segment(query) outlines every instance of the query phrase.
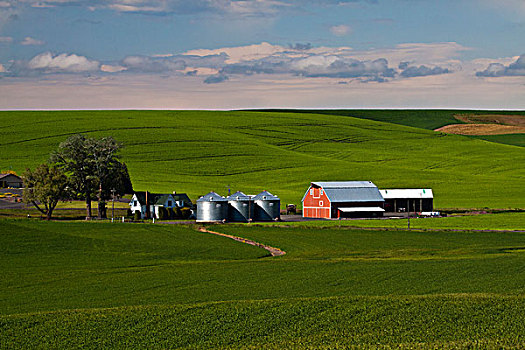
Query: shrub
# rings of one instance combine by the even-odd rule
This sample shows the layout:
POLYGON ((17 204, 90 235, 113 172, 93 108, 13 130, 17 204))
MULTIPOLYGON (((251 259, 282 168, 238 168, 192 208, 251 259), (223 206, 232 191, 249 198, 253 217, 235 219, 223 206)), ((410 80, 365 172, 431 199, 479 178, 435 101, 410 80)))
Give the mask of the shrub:
POLYGON ((138 210, 137 209, 134 213, 133 219, 135 220, 133 221, 137 221, 141 220, 141 212, 138 210))
POLYGON ((180 218, 183 219, 188 219, 190 217, 191 213, 191 212, 190 208, 187 208, 185 207, 180 209, 180 218))
POLYGON ((126 213, 126 217, 130 218, 133 217, 133 213, 130 208, 128 208, 126 213))
POLYGON ((170 219, 175 219, 176 217, 175 213, 173 209, 174 208, 168 208, 168 215, 170 219))
POLYGON ((159 207, 158 212, 158 219, 161 220, 166 220, 168 217, 168 212, 166 208, 164 207, 159 207))
POLYGON ((177 207, 173 209, 174 211, 174 218, 177 219, 181 219, 182 217, 180 208, 177 207))

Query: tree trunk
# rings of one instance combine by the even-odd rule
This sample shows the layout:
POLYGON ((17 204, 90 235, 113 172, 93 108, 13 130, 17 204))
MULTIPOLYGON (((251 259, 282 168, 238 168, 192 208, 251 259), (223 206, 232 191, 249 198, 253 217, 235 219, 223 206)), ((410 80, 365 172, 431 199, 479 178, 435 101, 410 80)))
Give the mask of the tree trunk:
POLYGON ((92 216, 91 203, 91 199, 89 195, 89 193, 86 197, 86 220, 90 220, 92 216))
POLYGON ((98 219, 103 219, 107 217, 106 214, 106 207, 105 203, 102 198, 102 184, 99 185, 98 200, 98 219))
POLYGON ((105 201, 102 200, 98 202, 98 217, 99 219, 103 219, 107 218, 107 214, 106 205, 105 201))
POLYGON ((51 209, 49 209, 46 214, 46 219, 47 221, 51 220, 53 210, 51 209))

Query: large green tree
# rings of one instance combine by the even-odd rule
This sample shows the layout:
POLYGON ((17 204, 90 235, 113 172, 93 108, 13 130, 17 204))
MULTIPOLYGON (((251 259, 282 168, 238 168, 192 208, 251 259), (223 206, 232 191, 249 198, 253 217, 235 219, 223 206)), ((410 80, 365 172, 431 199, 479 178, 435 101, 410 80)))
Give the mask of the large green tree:
POLYGON ((127 169, 124 163, 120 162, 118 153, 122 146, 111 137, 97 139, 78 134, 70 137, 59 145, 58 149, 51 154, 51 161, 65 171, 69 179, 70 187, 77 197, 85 199, 86 205, 86 219, 92 218, 91 200, 98 199, 98 218, 106 218, 105 201, 111 198, 111 190, 115 190, 116 195, 121 195, 132 191, 131 183, 127 169))
POLYGON ((51 166, 47 164, 41 164, 33 171, 27 168, 22 177, 25 185, 23 197, 25 202, 32 204, 42 213, 45 215, 47 220, 51 219, 53 211, 60 200, 66 200, 68 197, 67 187, 68 181, 67 177, 63 171, 55 166, 51 166))

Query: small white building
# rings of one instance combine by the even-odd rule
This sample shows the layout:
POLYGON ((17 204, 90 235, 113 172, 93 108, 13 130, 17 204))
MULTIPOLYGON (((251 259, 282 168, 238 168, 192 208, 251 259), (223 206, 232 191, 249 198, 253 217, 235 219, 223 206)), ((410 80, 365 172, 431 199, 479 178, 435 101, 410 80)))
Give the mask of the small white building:
POLYGON ((141 218, 150 218, 152 217, 159 218, 159 208, 163 207, 169 209, 188 207, 191 208, 193 204, 187 195, 183 193, 179 194, 175 193, 171 194, 157 194, 149 192, 144 192, 135 192, 129 204, 131 212, 134 213, 138 210, 141 214, 141 218))
POLYGON ((380 190, 380 192, 385 201, 384 208, 387 212, 433 212, 433 198, 434 198, 432 189, 383 189, 385 190, 380 190))

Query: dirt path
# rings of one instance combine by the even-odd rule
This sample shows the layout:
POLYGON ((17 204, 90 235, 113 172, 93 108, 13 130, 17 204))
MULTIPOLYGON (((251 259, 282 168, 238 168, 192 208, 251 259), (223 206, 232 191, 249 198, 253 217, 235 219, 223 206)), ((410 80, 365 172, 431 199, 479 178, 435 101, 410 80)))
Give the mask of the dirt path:
POLYGON ((209 230, 204 227, 200 227, 199 230, 201 232, 213 234, 232 239, 236 241, 255 246, 262 248, 266 250, 273 256, 281 256, 285 254, 286 254, 286 252, 278 248, 273 247, 261 244, 252 240, 246 239, 244 238, 231 235, 213 231, 209 230))

